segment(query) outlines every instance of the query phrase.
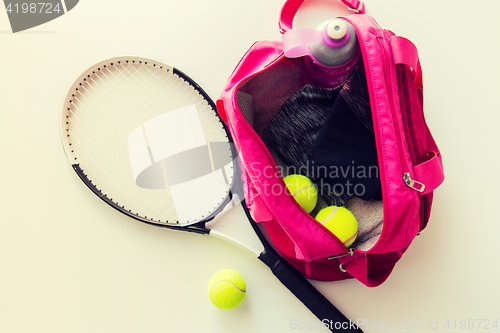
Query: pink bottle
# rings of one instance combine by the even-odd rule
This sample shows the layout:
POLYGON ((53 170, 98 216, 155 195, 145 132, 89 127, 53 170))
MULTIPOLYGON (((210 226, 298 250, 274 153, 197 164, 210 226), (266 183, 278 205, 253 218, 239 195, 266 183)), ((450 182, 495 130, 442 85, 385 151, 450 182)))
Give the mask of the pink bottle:
POLYGON ((317 86, 324 87, 335 87, 341 84, 348 79, 356 65, 360 55, 359 46, 355 31, 351 24, 343 19, 338 18, 330 21, 323 30, 303 29, 293 29, 285 33, 283 37, 285 56, 290 58, 305 57, 306 74, 305 83, 311 83, 317 86))

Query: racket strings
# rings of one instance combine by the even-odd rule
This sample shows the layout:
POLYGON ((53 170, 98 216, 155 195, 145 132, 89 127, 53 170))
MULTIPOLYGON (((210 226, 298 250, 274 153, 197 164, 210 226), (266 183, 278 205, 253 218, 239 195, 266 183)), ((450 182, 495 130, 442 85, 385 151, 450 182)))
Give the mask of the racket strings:
MULTIPOLYGON (((124 143, 132 131, 139 126, 144 133, 144 123, 166 112, 191 104, 196 108, 207 144, 211 142, 228 142, 228 136, 210 104, 188 81, 169 70, 150 65, 133 63, 124 64, 123 62, 91 71, 86 75, 71 98, 66 116, 66 128, 74 162, 79 164, 83 172, 96 189, 125 211, 156 222, 171 224, 197 222, 192 219, 184 219, 180 222, 178 209, 173 201, 172 194, 163 190, 138 189, 130 168, 129 146, 124 143)), ((193 189, 177 195, 177 201, 188 201, 194 190, 198 193, 192 203, 195 207, 202 197, 213 197, 212 203, 201 216, 206 217, 222 203, 227 195, 232 177, 232 173, 228 176, 224 175, 225 192, 216 195, 199 180, 193 180, 189 186, 193 189)), ((173 129, 169 136, 184 136, 185 127, 180 126, 173 129)), ((218 158, 211 153, 210 158, 213 170, 218 158)), ((189 122, 191 118, 179 116, 179 123, 189 122)), ((165 165, 162 160, 161 165, 162 173, 165 174, 165 165)), ((189 163, 196 165, 197 161, 194 157, 189 163)), ((166 188, 169 181, 164 176, 166 188)))
MULTIPOLYGON (((81 160, 86 160, 91 157, 102 161, 97 165, 85 165, 84 170, 91 183, 99 185, 100 188, 113 189, 107 192, 122 192, 126 191, 126 182, 116 181, 115 177, 108 177, 109 170, 107 166, 114 160, 126 159, 124 155, 120 155, 120 150, 112 144, 114 140, 108 140, 108 134, 104 132, 96 133, 100 129, 105 130, 114 122, 117 128, 126 128, 119 122, 139 123, 130 116, 137 102, 137 98, 135 92, 143 90, 151 92, 147 98, 150 102, 147 107, 152 108, 153 101, 151 96, 161 96, 157 83, 163 78, 162 72, 157 70, 155 74, 157 80, 153 81, 148 77, 148 83, 154 89, 143 89, 146 83, 142 81, 147 72, 142 73, 132 66, 127 67, 114 73, 110 70, 102 69, 91 76, 92 81, 86 80, 79 90, 79 96, 89 96, 85 100, 79 99, 81 106, 77 103, 72 103, 78 111, 82 111, 83 117, 88 117, 87 109, 93 109, 100 115, 96 120, 101 126, 93 126, 93 130, 76 127, 81 129, 77 136, 82 142, 92 138, 93 145, 82 144, 85 149, 78 153, 83 154, 81 160), (121 109, 127 115, 116 119, 114 113, 109 110, 114 107, 121 109), (120 91, 122 92, 117 101, 113 96, 120 91), (124 87, 130 87, 124 94, 124 87), (113 104, 121 100, 120 105, 113 104)), ((139 198, 132 197, 128 200, 116 200, 107 193, 105 195, 122 207, 132 207, 143 201, 146 195, 139 198)), ((161 200, 155 202, 154 197, 147 200, 152 207, 147 210, 155 210, 162 205, 161 200)), ((72 112, 72 118, 75 122, 82 121, 78 119, 78 112, 72 112)), ((173 80, 164 90, 171 91, 175 81, 173 80)), ((129 162, 125 161, 112 164, 125 164, 129 162)), ((144 95, 140 96, 142 102, 144 95)))
MULTIPOLYGON (((129 76, 127 75, 128 71, 119 69, 115 74, 113 71, 104 69, 93 73, 96 77, 88 75, 88 77, 93 81, 85 80, 88 84, 82 84, 79 96, 88 96, 91 89, 93 94, 95 94, 102 99, 109 101, 110 107, 116 102, 110 99, 114 96, 112 92, 105 95, 99 92, 104 92, 109 91, 108 87, 102 86, 110 82, 115 91, 121 91, 126 84, 138 91, 142 88, 135 83, 137 82, 130 82, 133 77, 137 81, 138 81, 148 74, 144 73, 138 78, 134 77, 135 74, 141 74, 138 70, 132 66, 128 67, 133 70, 133 74, 129 76), (105 77, 110 76, 114 79, 105 81, 99 74, 105 77), (119 86, 115 82, 122 82, 119 86)), ((121 187, 118 185, 122 182, 117 182, 112 178, 107 177, 107 174, 104 172, 111 159, 117 159, 117 157, 106 153, 104 159, 103 168, 89 171, 95 178, 88 180, 92 183, 98 184, 104 188, 116 188, 111 192, 122 192, 125 190, 125 186, 121 187), (109 178, 108 183, 106 178, 109 178)), ((133 94, 126 94, 128 98, 124 98, 118 107, 121 108, 132 108, 135 102, 130 100, 133 96, 133 94)), ((90 132, 87 134, 96 138, 95 147, 105 147, 107 142, 98 139, 103 136, 103 133, 98 133, 90 132)), ((101 103, 96 106, 96 109, 102 110, 101 114, 106 115, 110 118, 114 115, 108 112, 108 109, 104 108, 104 104, 101 103)), ((123 208, 139 201, 137 200, 132 200, 129 202, 114 202, 123 208)), ((161 76, 155 75, 156 81, 152 81, 149 77, 148 79, 154 88, 160 79, 161 81, 161 76)), ((102 123, 110 122, 105 118, 97 119, 102 123)), ((91 150, 88 154, 95 156, 97 151, 91 150)), ((115 151, 114 146, 107 145, 110 148, 109 151, 115 151)), ((154 96, 157 90, 152 91, 149 96, 154 96)), ((99 99, 87 99, 87 102, 91 102, 99 99)), ((161 205, 161 202, 157 202, 156 206, 161 205)), ((78 109, 78 102, 74 104, 78 109)), ((123 117, 122 121, 129 118, 123 117)), ((82 102, 84 101, 76 99, 77 101, 82 102)), ((109 199, 114 200, 111 196, 109 199)), ((148 107, 153 103, 152 101, 148 107)))
MULTIPOLYGON (((92 140, 106 134, 107 133, 96 133, 98 129, 104 129, 109 128, 104 124, 117 124, 116 128, 125 126, 119 122, 126 122, 131 123, 137 122, 131 116, 135 111, 137 96, 131 92, 114 95, 117 92, 123 91, 123 86, 128 83, 134 90, 138 90, 136 82, 131 82, 131 78, 123 79, 114 75, 116 80, 123 81, 121 86, 114 85, 116 89, 112 91, 108 88, 108 84, 99 76, 96 73, 96 79, 93 79, 93 84, 88 83, 82 86, 75 98, 81 104, 83 109, 93 109, 96 114, 99 113, 95 120, 102 125, 98 127, 93 126, 93 130, 86 129, 84 130, 80 128, 78 135, 79 140, 85 140, 92 137, 92 140), (124 114, 124 116, 117 118, 114 112, 110 112, 110 108, 119 108, 124 114), (102 91, 111 91, 103 97, 102 91), (82 95, 86 101, 77 98, 82 95), (120 97, 113 99, 113 95, 120 97), (108 103, 108 107, 105 106, 104 102, 108 103)), ((70 118, 76 123, 75 127, 79 130, 78 122, 82 120, 78 118, 80 113, 72 111, 70 118)), ((86 111, 81 109, 79 103, 73 103, 74 108, 78 111, 82 111, 84 117, 90 116, 86 111)), ((97 146, 102 149, 102 143, 97 146)), ((126 73, 126 70, 119 73, 126 73)), ((101 73, 106 77, 106 73, 101 73)))

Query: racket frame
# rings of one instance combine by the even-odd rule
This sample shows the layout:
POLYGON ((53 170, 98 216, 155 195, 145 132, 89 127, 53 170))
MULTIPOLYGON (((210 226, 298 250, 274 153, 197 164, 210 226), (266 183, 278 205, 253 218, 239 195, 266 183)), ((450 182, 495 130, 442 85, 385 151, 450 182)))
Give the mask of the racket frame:
MULTIPOLYGON (((76 161, 78 161, 72 150, 67 127, 68 123, 68 116, 61 118, 60 129, 63 147, 73 169, 85 185, 96 195, 109 205, 120 212, 132 218, 141 222, 171 229, 182 230, 202 234, 209 234, 212 229, 206 228, 205 224, 213 219, 222 212, 222 211, 232 199, 232 193, 236 188, 243 198, 242 181, 238 174, 240 169, 236 167, 233 168, 233 183, 228 194, 219 207, 206 217, 201 220, 186 224, 179 225, 163 223, 160 221, 146 218, 132 212, 117 204, 97 187, 87 176, 84 171, 76 161)), ((229 131, 226 125, 219 116, 217 112, 216 105, 206 92, 191 78, 183 72, 172 66, 159 60, 140 56, 116 56, 116 57, 105 59, 98 62, 87 69, 75 80, 69 89, 64 99, 62 108, 64 113, 71 111, 67 104, 71 105, 73 99, 87 80, 93 74, 116 64, 128 63, 137 63, 147 65, 152 62, 154 67, 158 67, 180 77, 198 92, 209 105, 220 122, 227 136, 231 149, 234 165, 238 164, 237 151, 229 131)), ((245 248, 250 250, 246 245, 245 248)))

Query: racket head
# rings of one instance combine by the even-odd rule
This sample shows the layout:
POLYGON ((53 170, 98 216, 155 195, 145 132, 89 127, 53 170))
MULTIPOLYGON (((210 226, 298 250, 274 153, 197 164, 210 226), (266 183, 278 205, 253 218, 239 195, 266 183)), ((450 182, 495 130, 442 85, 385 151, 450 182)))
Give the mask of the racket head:
POLYGON ((239 187, 239 172, 236 150, 228 130, 217 114, 215 105, 208 95, 189 77, 172 66, 158 60, 135 56, 120 56, 101 61, 91 66, 80 75, 70 87, 63 102, 61 117, 61 136, 64 149, 71 165, 82 181, 98 196, 117 210, 140 221, 168 227, 184 227, 207 222, 223 210, 232 197, 232 191, 239 187))

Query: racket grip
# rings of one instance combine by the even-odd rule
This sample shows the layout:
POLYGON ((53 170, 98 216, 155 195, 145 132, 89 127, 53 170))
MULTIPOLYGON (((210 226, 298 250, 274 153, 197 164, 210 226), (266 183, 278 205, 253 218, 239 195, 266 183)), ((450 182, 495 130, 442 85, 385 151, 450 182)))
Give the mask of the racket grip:
POLYGON ((328 328, 333 332, 358 333, 364 332, 354 322, 347 318, 327 299, 295 268, 285 260, 274 253, 267 250, 258 257, 262 261, 270 268, 273 273, 281 282, 284 285, 328 328))

